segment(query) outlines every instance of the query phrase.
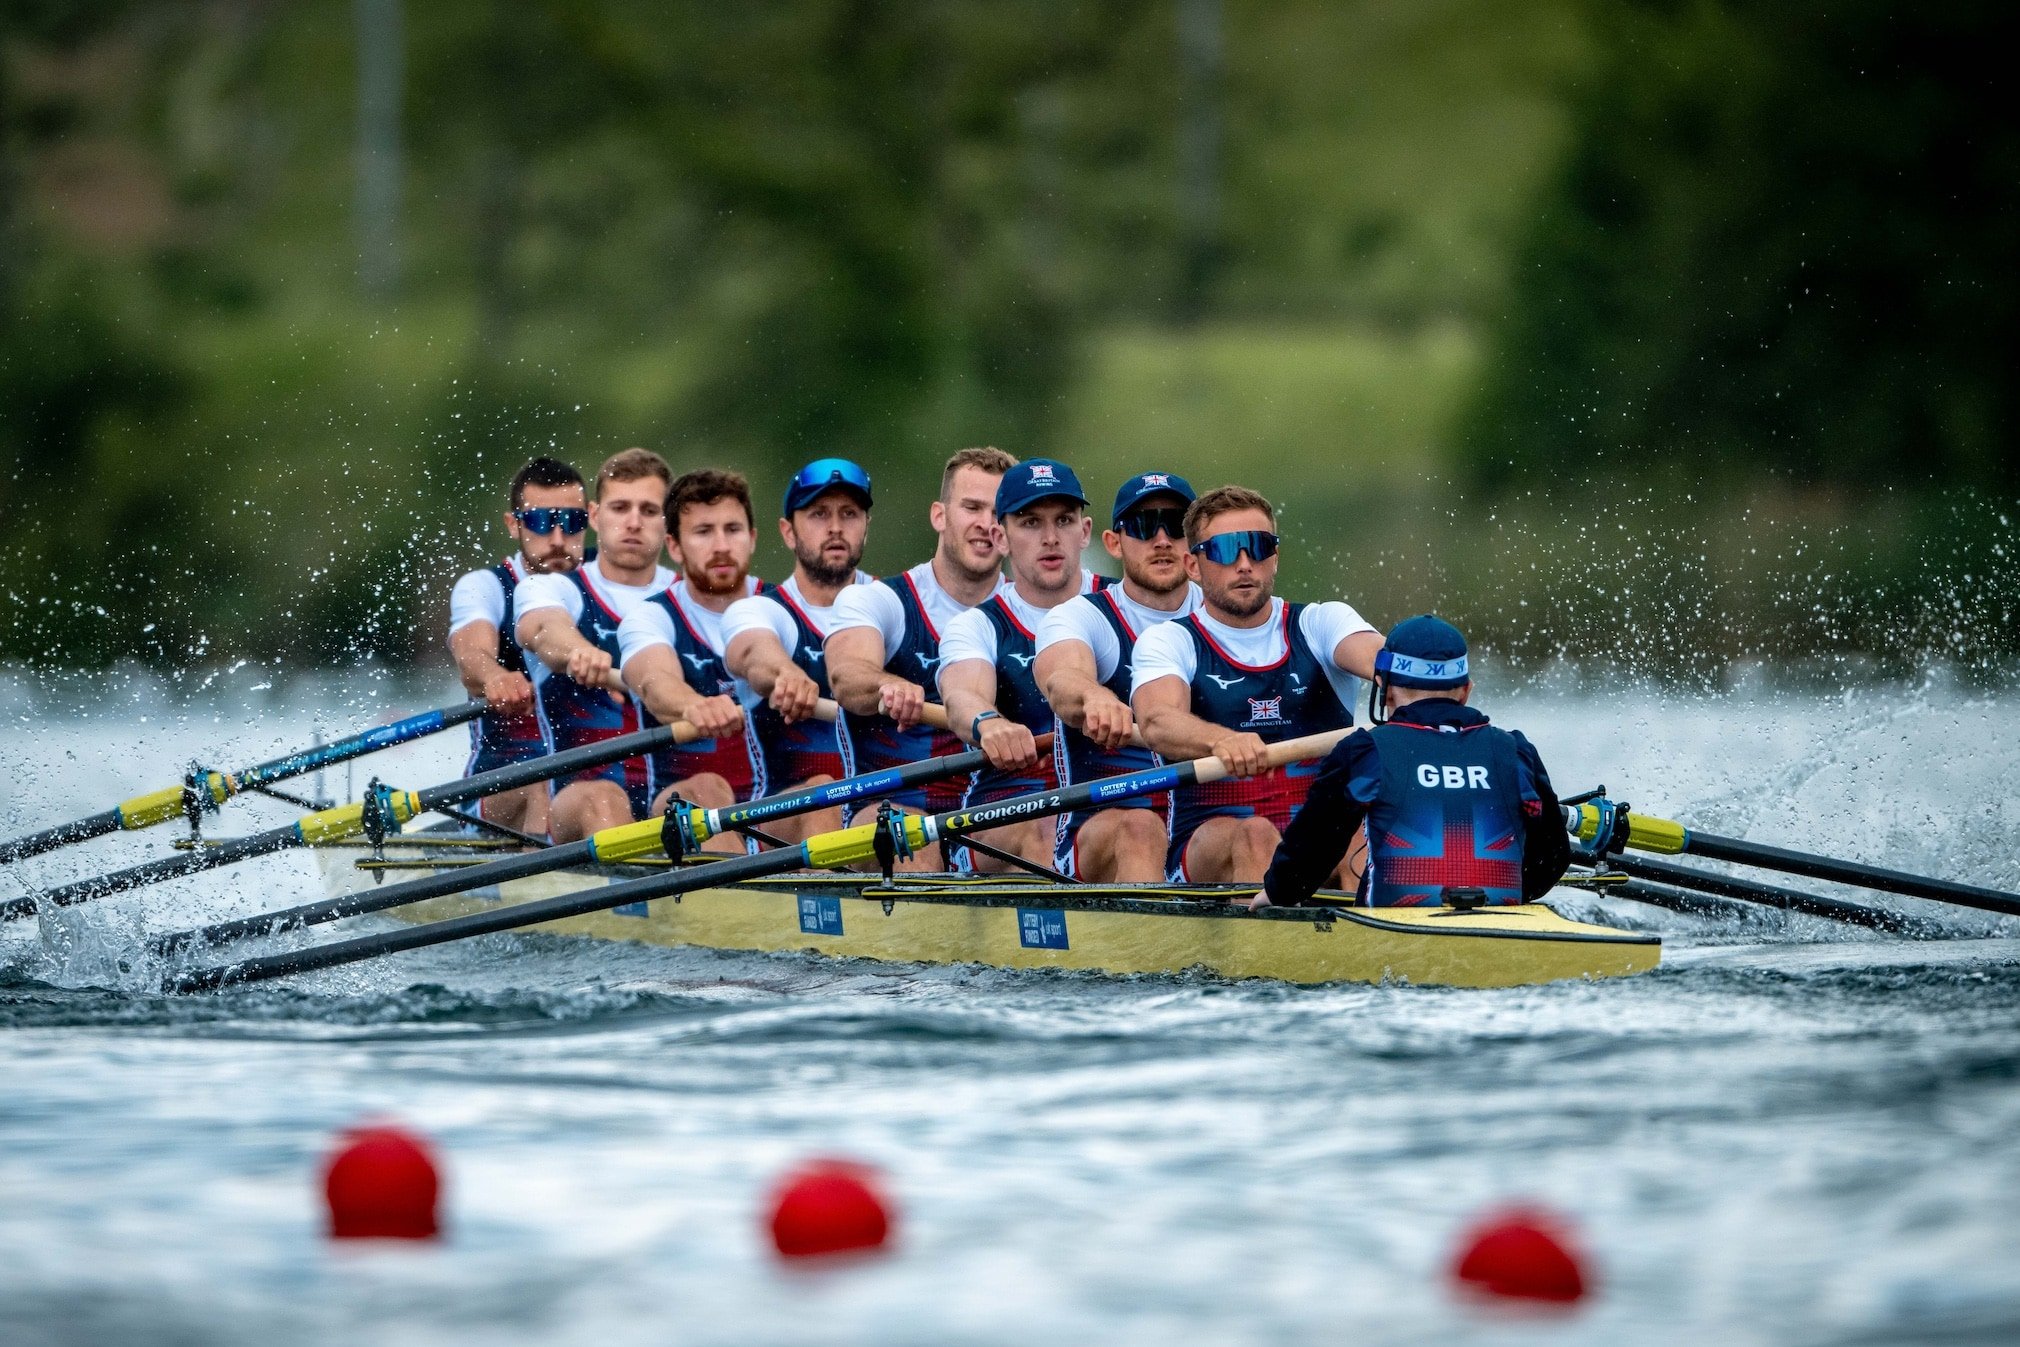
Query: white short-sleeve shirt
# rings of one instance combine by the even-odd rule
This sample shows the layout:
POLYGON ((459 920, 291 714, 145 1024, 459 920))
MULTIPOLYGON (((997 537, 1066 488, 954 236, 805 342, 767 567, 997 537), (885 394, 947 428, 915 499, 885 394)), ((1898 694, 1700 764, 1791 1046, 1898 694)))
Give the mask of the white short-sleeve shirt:
MULTIPOLYGON (((488 567, 468 572, 457 581, 451 592, 449 635, 478 622, 487 622, 494 627, 502 627, 506 608, 506 596, 503 584, 492 568, 488 567)), ((520 558, 516 555, 506 560, 505 564, 518 582, 523 582, 527 577, 520 558)))
MULTIPOLYGON (((1339 600, 1309 604, 1301 613, 1297 634, 1319 662, 1343 705, 1355 707, 1359 696, 1359 679, 1336 664, 1333 657, 1340 641, 1359 632, 1376 630, 1348 604, 1339 600)), ((1149 682, 1167 676, 1177 677, 1190 686, 1197 674, 1196 649, 1190 634, 1168 622, 1141 635, 1132 659, 1132 696, 1149 682)), ((1200 611, 1198 621, 1230 657, 1243 663, 1259 666, 1272 664, 1284 650, 1283 618, 1286 606, 1284 599, 1274 597, 1268 622, 1253 628, 1229 627, 1200 611)))
MULTIPOLYGON (((866 584, 845 589, 834 606, 827 634, 831 637, 838 631, 856 628, 872 628, 880 632, 886 652, 897 650, 904 638, 904 608, 894 590, 888 584, 866 584)), ((969 609, 940 586, 928 561, 906 571, 918 593, 927 616, 943 641, 954 618, 969 609)), ((1003 591, 1007 582, 999 579, 995 594, 1003 591)))
POLYGON ((1122 661, 1121 643, 1110 623, 1100 614, 1099 605, 1113 598, 1128 626, 1139 638, 1155 626, 1192 613, 1201 605, 1200 586, 1188 581, 1185 599, 1179 608, 1167 611, 1148 607, 1131 599, 1123 585, 1111 586, 1102 598, 1083 594, 1047 612, 1036 632, 1036 650, 1040 653, 1063 641, 1080 641, 1093 652, 1097 680, 1104 681, 1113 676, 1122 661))
MULTIPOLYGON (((981 660, 994 666, 998 657, 998 644, 995 626, 978 607, 963 611, 945 626, 941 635, 939 675, 943 676, 949 666, 965 660, 981 660)), ((1041 608, 1024 599, 1012 582, 997 591, 1021 624, 1035 635, 1047 616, 1065 605, 1041 608)), ((1083 568, 1078 598, 1092 592, 1095 579, 1094 573, 1083 568)))
MULTIPOLYGON (((642 650, 657 646, 673 646, 675 642, 673 619, 664 607, 655 603, 641 602, 625 615, 618 629, 620 666, 642 650)), ((677 581, 665 588, 685 619, 709 649, 720 655, 724 648, 723 630, 725 614, 706 607, 696 600, 684 581, 677 581)), ((759 582, 753 577, 746 577, 746 596, 754 593, 759 582)))
MULTIPOLYGON (((799 638, 798 626, 784 604, 770 594, 759 594, 733 602, 722 616, 722 640, 724 650, 741 635, 751 631, 769 631, 789 653, 799 638)), ((833 629, 833 617, 837 604, 819 605, 808 602, 794 574, 780 586, 804 614, 822 639, 833 629)), ((869 585, 874 578, 859 569, 852 586, 869 585)))

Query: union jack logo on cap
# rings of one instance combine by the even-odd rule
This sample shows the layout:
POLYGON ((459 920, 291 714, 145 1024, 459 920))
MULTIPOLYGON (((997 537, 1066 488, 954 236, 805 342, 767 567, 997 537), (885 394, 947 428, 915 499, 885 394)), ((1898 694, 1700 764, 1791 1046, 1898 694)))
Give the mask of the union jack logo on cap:
POLYGON ((1162 473, 1145 473, 1141 480, 1143 487, 1170 487, 1169 475, 1162 473))
POLYGON ((1031 477, 1035 481, 1055 481, 1056 479, 1052 466, 1044 463, 1030 464, 1031 477))

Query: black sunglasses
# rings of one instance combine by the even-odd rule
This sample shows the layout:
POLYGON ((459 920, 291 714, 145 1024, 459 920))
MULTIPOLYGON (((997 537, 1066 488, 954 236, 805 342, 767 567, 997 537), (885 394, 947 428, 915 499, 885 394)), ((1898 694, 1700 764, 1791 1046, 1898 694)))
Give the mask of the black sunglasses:
POLYGON ((587 509, 576 507, 526 507, 513 511, 513 517, 526 529, 539 537, 558 529, 568 537, 583 533, 588 527, 589 518, 587 509))
POLYGON ((1161 531, 1175 541, 1182 541, 1184 534, 1183 525, 1185 510, 1178 508, 1136 509, 1122 516, 1116 523, 1117 530, 1126 536, 1143 541, 1153 541, 1161 531))

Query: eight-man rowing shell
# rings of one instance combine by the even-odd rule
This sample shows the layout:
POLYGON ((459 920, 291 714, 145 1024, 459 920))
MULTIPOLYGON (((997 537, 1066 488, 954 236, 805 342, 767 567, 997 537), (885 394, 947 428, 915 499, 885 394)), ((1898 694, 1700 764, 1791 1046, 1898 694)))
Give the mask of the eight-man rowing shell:
MULTIPOLYGON (((1661 953, 1658 937, 1569 920, 1540 904, 1473 909, 1328 907, 1250 914, 1224 901, 1254 891, 1216 886, 1062 886, 1005 876, 902 875, 887 889, 878 876, 812 873, 707 889, 531 928, 572 937, 742 951, 805 952, 888 961, 1086 970, 1113 974, 1174 973, 1201 968, 1223 976, 1269 978, 1297 984, 1399 981, 1422 985, 1497 987, 1632 974, 1656 967, 1661 953)), ((576 868, 410 905, 391 914, 404 921, 424 922, 600 886, 650 871, 636 866, 576 868)), ((333 848, 317 852, 331 894, 367 887, 383 872, 358 868, 355 849, 333 848)), ((438 843, 410 838, 385 850, 390 867, 431 865, 454 853, 438 843)))

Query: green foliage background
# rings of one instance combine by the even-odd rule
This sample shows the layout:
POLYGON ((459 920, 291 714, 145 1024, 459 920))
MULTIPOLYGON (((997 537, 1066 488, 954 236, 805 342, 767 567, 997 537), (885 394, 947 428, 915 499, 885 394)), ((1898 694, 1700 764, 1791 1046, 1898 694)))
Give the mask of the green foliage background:
POLYGON ((1148 465, 1256 485, 1284 502, 1289 587, 1346 594, 1379 623, 1434 605, 1511 655, 1609 655, 1671 671, 1752 656, 1987 661, 2014 649, 2014 283, 2006 252, 2020 153, 1993 91, 1990 5, 1903 16, 1885 6, 1202 0, 664 3, 641 0, 406 0, 398 282, 382 293, 361 282, 354 147, 358 46, 350 0, 23 0, 0 11, 0 595, 12 658, 55 664, 434 658, 449 578, 501 549, 501 482, 530 451, 590 465, 628 443, 747 470, 764 500, 810 455, 857 455, 879 480, 870 564, 891 570, 920 556, 936 464, 968 442, 1069 457, 1098 491, 1148 465), (1219 62, 1185 58, 1201 14, 1218 23, 1219 62))

